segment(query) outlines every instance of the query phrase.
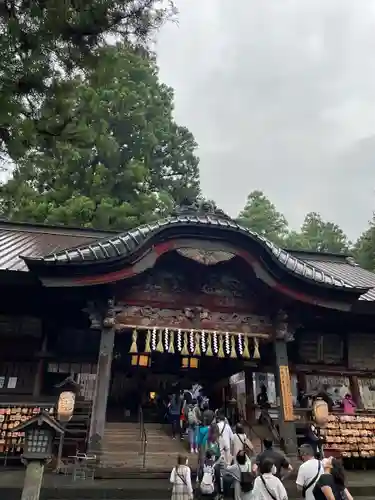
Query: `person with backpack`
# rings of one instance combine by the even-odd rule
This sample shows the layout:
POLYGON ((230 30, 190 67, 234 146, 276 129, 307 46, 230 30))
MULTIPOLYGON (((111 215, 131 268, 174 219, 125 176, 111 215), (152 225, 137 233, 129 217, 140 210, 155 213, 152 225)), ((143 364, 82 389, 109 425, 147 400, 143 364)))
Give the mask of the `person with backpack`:
POLYGON ((252 500, 288 500, 288 496, 285 487, 279 478, 272 473, 274 466, 274 462, 270 458, 266 458, 260 463, 259 474, 255 479, 252 492, 252 500))
POLYGON ((231 478, 233 482, 234 494, 234 500, 252 500, 253 496, 252 495, 255 477, 252 471, 251 461, 248 458, 244 450, 240 450, 235 457, 235 464, 228 467, 225 471, 225 479, 231 478))
POLYGON ((198 406, 196 400, 193 400, 192 404, 185 408, 185 413, 188 425, 188 436, 190 448, 191 453, 198 453, 198 433, 200 421, 200 411, 198 406))
POLYGON ((215 498, 218 490, 217 485, 215 466, 216 466, 215 456, 211 450, 207 450, 205 456, 204 462, 200 466, 198 470, 198 478, 199 490, 202 497, 207 498, 215 498))
POLYGON ((234 435, 233 435, 231 451, 233 457, 236 457, 239 452, 243 450, 246 454, 249 459, 254 453, 254 449, 252 444, 245 433, 242 424, 237 424, 234 435))

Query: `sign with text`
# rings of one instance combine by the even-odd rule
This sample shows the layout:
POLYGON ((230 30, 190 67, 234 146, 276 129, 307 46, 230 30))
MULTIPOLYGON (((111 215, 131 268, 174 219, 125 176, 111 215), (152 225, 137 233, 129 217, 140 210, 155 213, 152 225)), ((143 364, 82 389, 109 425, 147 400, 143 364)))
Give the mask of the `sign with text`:
POLYGON ((280 386, 280 390, 282 398, 282 405, 283 415, 284 421, 294 421, 293 400, 291 387, 289 370, 288 366, 280 366, 279 368, 280 386))

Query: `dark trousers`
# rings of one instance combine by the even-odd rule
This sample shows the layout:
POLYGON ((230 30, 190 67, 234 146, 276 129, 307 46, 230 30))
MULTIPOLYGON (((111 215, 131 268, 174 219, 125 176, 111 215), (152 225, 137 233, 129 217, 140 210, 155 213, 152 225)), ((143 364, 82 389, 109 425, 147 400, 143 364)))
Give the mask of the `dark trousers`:
POLYGON ((174 414, 170 415, 170 421, 172 428, 172 436, 176 438, 176 434, 179 434, 181 437, 180 419, 180 415, 172 415, 174 414))

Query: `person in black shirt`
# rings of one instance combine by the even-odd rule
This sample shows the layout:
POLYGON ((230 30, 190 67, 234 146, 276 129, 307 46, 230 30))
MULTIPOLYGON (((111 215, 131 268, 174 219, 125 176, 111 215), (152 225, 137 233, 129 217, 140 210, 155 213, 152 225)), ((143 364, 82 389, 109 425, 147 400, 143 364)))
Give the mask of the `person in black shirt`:
POLYGON ((323 460, 324 473, 320 477, 314 488, 313 492, 315 500, 353 500, 352 496, 345 485, 345 478, 344 469, 340 461, 332 457, 323 460))
POLYGON ((283 476, 292 471, 292 467, 284 454, 280 451, 274 449, 272 441, 265 440, 263 441, 264 447, 264 451, 257 455, 255 463, 259 468, 265 459, 269 459, 273 461, 276 469, 275 474, 280 480, 282 476, 281 472, 284 471, 283 476))

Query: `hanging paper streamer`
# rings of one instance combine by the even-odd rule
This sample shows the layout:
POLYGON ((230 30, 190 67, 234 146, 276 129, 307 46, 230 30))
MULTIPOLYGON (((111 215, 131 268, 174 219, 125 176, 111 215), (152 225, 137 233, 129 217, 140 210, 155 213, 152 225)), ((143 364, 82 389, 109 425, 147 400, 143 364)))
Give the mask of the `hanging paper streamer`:
POLYGON ((253 358, 256 359, 260 359, 259 343, 257 338, 254 338, 254 351, 253 358))
POLYGON ((156 328, 153 328, 151 336, 151 347, 152 351, 154 351, 156 350, 157 342, 157 333, 156 328))
POLYGON ((230 354, 230 341, 229 334, 230 333, 226 332, 224 338, 225 338, 224 345, 225 350, 225 354, 228 355, 230 354))
POLYGON ((242 355, 243 357, 243 341, 242 336, 240 333, 237 337, 238 345, 238 351, 241 357, 242 355))
POLYGON ((148 330, 146 335, 145 348, 145 353, 150 353, 151 351, 151 334, 150 330, 148 330))
POLYGON ((206 343, 206 334, 204 330, 203 330, 201 334, 201 341, 202 353, 206 353, 207 346, 206 343))
POLYGON ((244 336, 244 340, 243 357, 246 358, 250 358, 250 355, 248 342, 248 338, 245 334, 244 336))
POLYGON ((206 356, 213 356, 212 345, 212 336, 209 332, 207 335, 207 347, 205 353, 206 356))
POLYGON ((218 345, 218 336, 216 332, 213 332, 212 337, 213 354, 217 355, 219 350, 218 345))
POLYGON ((189 355, 188 344, 188 334, 186 331, 183 335, 183 339, 184 339, 183 343, 183 347, 181 353, 182 355, 187 356, 189 355))
POLYGON ((168 352, 171 354, 173 354, 175 353, 174 344, 174 331, 171 331, 170 334, 169 344, 169 348, 168 352))
POLYGON ((195 349, 194 348, 194 332, 192 329, 189 334, 189 351, 191 354, 193 353, 195 349))
POLYGON ((180 328, 177 333, 177 349, 180 354, 182 350, 182 333, 180 328))
POLYGON ((200 344, 200 335, 198 331, 195 336, 195 349, 193 355, 195 356, 199 356, 201 355, 200 344))
POLYGON ((157 348, 156 346, 156 351, 162 353, 164 352, 163 343, 163 334, 162 330, 159 330, 159 333, 157 335, 158 339, 157 348))
POLYGON ((164 348, 165 352, 169 352, 169 332, 168 328, 166 328, 164 334, 164 348))
POLYGON ((231 345, 230 358, 237 358, 235 343, 235 337, 233 334, 231 337, 231 345))
POLYGON ((225 357, 224 348, 223 350, 224 339, 222 333, 219 337, 219 345, 218 356, 219 358, 223 358, 225 357))
POLYGON ((130 348, 129 353, 134 354, 138 352, 137 345, 137 331, 138 330, 134 329, 132 335, 132 343, 130 348))

